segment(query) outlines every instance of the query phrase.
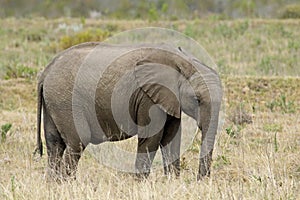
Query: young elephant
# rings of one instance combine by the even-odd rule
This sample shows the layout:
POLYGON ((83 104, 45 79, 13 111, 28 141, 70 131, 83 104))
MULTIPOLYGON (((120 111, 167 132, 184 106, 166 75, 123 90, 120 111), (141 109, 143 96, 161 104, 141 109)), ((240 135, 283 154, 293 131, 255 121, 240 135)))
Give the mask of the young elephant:
POLYGON ((41 113, 43 109, 44 131, 47 148, 49 170, 50 176, 61 177, 75 176, 76 168, 81 154, 89 143, 98 144, 107 141, 114 141, 126 139, 137 134, 138 138, 137 156, 135 165, 137 174, 144 176, 149 174, 151 165, 156 152, 160 146, 162 153, 165 173, 172 171, 179 176, 179 164, 181 129, 181 111, 193 118, 202 132, 202 139, 198 177, 209 176, 215 137, 217 132, 219 111, 222 97, 222 89, 220 80, 216 72, 198 61, 196 58, 179 48, 174 48, 166 44, 156 45, 134 45, 130 46, 112 45, 101 43, 84 43, 68 49, 57 55, 40 76, 38 86, 37 142, 40 155, 42 155, 42 144, 40 131, 41 123, 41 113))

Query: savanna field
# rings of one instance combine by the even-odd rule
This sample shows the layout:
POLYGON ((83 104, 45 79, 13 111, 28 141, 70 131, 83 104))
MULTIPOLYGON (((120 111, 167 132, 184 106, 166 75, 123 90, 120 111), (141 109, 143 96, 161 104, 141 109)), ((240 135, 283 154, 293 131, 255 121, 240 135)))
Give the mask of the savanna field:
MULTIPOLYGON (((0 155, 0 199, 289 199, 293 200, 300 199, 300 45, 300 20, 265 20, 261 19, 241 20, 221 20, 213 19, 186 21, 160 21, 148 22, 136 20, 131 21, 78 19, 66 18, 47 20, 42 18, 26 19, 0 19, 0 119, 1 132, 0 155), (223 104, 224 122, 215 145, 211 177, 197 183, 196 176, 198 170, 200 133, 197 134, 192 144, 181 156, 181 175, 178 179, 163 176, 162 167, 153 171, 148 179, 140 182, 135 180, 132 176, 101 165, 89 152, 85 151, 79 165, 76 181, 59 184, 52 182, 47 182, 45 177, 47 162, 46 154, 40 159, 32 155, 36 145, 36 84, 38 75, 58 52, 75 44, 88 41, 101 41, 122 31, 148 26, 169 28, 183 33, 199 42, 211 56, 217 65, 224 86, 224 99, 223 104)), ((43 139, 45 153, 46 147, 43 139)))

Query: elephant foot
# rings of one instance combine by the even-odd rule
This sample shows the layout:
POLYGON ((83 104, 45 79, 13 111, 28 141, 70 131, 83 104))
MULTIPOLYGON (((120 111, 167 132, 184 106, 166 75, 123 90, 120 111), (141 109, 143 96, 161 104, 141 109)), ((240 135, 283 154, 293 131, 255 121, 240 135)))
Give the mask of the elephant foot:
POLYGON ((46 181, 49 182, 55 182, 59 184, 61 184, 66 181, 66 179, 61 170, 62 169, 56 170, 58 169, 48 168, 47 170, 46 177, 46 181))
POLYGON ((168 164, 170 165, 164 167, 164 175, 166 176, 170 176, 170 177, 174 175, 175 175, 175 178, 179 178, 180 174, 180 163, 179 159, 177 160, 171 164, 168 164))
POLYGON ((75 176, 76 170, 71 170, 63 161, 58 169, 51 168, 51 167, 47 169, 47 171, 46 178, 47 182, 55 182, 59 184, 61 184, 65 182, 71 181, 75 181, 76 179, 76 174, 75 176))
POLYGON ((150 173, 151 172, 146 172, 148 173, 136 173, 135 175, 135 179, 138 181, 142 181, 148 178, 150 173))
POLYGON ((205 165, 200 165, 199 171, 197 177, 197 181, 200 181, 205 179, 206 178, 210 177, 210 164, 209 166, 205 165))
POLYGON ((200 181, 202 181, 209 178, 209 176, 204 176, 200 174, 197 175, 197 179, 198 183, 200 181))

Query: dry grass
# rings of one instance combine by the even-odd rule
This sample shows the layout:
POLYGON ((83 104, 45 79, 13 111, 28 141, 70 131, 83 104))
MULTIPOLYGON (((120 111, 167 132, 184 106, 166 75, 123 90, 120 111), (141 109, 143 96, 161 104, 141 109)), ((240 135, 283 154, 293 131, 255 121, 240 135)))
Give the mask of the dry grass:
POLYGON ((80 19, 58 19, 54 20, 36 19, 11 19, 0 19, 0 46, 4 51, 0 54, 0 125, 12 124, 5 141, 0 142, 0 199, 296 199, 300 199, 300 131, 300 77, 284 77, 284 75, 296 76, 300 74, 299 61, 300 38, 299 20, 235 20, 223 21, 207 20, 185 21, 161 21, 150 23, 139 21, 86 20, 82 25, 80 19), (100 165, 87 150, 79 164, 77 180, 59 185, 55 183, 48 183, 45 179, 46 155, 36 162, 31 154, 35 148, 36 133, 36 91, 35 76, 54 55, 61 38, 76 33, 75 29, 86 30, 90 28, 100 28, 114 33, 143 26, 156 26, 175 29, 198 40, 212 56, 217 64, 224 83, 225 95, 225 118, 223 127, 218 137, 213 157, 213 166, 211 178, 196 183, 196 173, 198 169, 199 142, 197 138, 189 149, 182 155, 182 173, 179 179, 164 177, 160 166, 153 171, 147 180, 138 182, 131 176, 100 165), (235 119, 241 116, 251 117, 252 123, 248 124, 235 119), (276 77, 257 78, 263 76, 276 75, 276 77), (27 79, 9 79, 14 77, 23 77, 27 79), (2 80, 4 77, 11 80, 2 80))
POLYGON ((46 182, 45 178, 46 156, 35 162, 32 153, 35 147, 35 99, 34 95, 35 84, 21 79, 5 81, 1 81, 0 88, 1 94, 0 125, 7 123, 12 123, 13 127, 8 133, 6 141, 0 144, 0 199, 201 199, 299 199, 300 165, 299 153, 300 149, 299 86, 299 78, 284 79, 280 78, 241 78, 235 77, 224 79, 226 91, 226 116, 222 131, 219 135, 214 154, 212 177, 196 183, 196 176, 198 161, 198 150, 196 142, 183 156, 182 173, 179 179, 164 177, 161 169, 154 170, 148 180, 138 182, 131 176, 100 165, 89 152, 85 152, 79 166, 77 180, 72 182, 67 182, 60 185, 46 182), (279 108, 272 111, 267 107, 265 103, 273 100, 285 84, 287 89, 283 89, 289 100, 294 102, 295 112, 287 113, 279 108), (227 116, 240 102, 245 103, 243 109, 253 116, 253 123, 240 126, 231 122, 227 116), (267 82, 261 86, 272 85, 265 90, 260 89, 256 90, 253 84, 260 85, 267 82), (234 137, 227 132, 229 126, 234 131, 234 137), (256 111, 251 110, 252 106, 251 102, 256 104, 256 111), (253 100, 254 97, 263 98, 264 102, 260 99, 253 100), (245 89, 246 85, 251 88, 245 89))

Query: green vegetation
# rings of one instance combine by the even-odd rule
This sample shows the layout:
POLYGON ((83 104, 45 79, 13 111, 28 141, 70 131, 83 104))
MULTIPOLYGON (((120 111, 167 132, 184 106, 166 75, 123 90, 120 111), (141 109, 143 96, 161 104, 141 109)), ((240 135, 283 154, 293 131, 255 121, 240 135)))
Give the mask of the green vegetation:
POLYGON ((278 17, 278 9, 279 10, 284 7, 284 12, 279 16, 285 18, 291 18, 299 17, 299 5, 297 0, 289 0, 285 1, 281 0, 241 0, 237 1, 231 0, 225 0, 221 1, 217 0, 208 1, 204 0, 157 0, 153 1, 143 0, 100 0, 91 0, 87 1, 83 0, 46 1, 32 0, 19 0, 11 1, 5 0, 1 2, 0 17, 9 17, 13 16, 20 17, 32 17, 41 16, 49 18, 64 17, 82 17, 105 18, 128 19, 135 19, 154 20, 158 19, 163 20, 167 19, 169 20, 207 18, 221 19, 249 17, 278 17))
POLYGON ((29 80, 31 80, 35 78, 37 74, 37 69, 22 65, 23 64, 16 64, 18 65, 7 66, 4 69, 6 72, 4 79, 17 78, 25 78, 29 80))
POLYGON ((126 30, 141 27, 153 26, 169 28, 184 33, 199 42, 209 53, 217 65, 219 73, 225 76, 229 75, 272 76, 300 76, 299 59, 300 39, 300 20, 254 20, 250 19, 240 20, 217 20, 213 19, 205 20, 179 21, 129 21, 94 20, 86 18, 46 20, 38 17, 34 20, 24 19, 11 19, 0 19, 0 35, 2 39, 0 43, 0 47, 5 50, 0 55, 0 78, 5 79, 22 77, 30 79, 35 77, 38 71, 44 68, 54 55, 60 51, 73 45, 81 42, 94 41, 103 41, 108 37, 126 30))
POLYGON ((277 152, 278 152, 278 150, 279 146, 278 148, 279 144, 278 146, 277 132, 275 132, 274 139, 274 151, 277 152))
POLYGON ((240 125, 236 126, 230 125, 229 127, 225 128, 225 130, 227 134, 230 138, 237 138, 241 131, 242 127, 243 126, 238 126, 240 125))
POLYGON ((11 129, 12 125, 11 123, 8 123, 1 126, 1 142, 5 142, 7 135, 8 131, 11 129))
POLYGON ((281 124, 264 124, 263 129, 264 131, 269 132, 282 132, 283 128, 281 124))
POLYGON ((267 102, 266 105, 266 107, 270 109, 271 112, 275 112, 273 111, 278 110, 284 113, 295 113, 297 108, 296 107, 295 102, 291 100, 287 101, 286 96, 283 94, 282 94, 277 98, 273 99, 271 102, 267 102))
POLYGON ((100 42, 104 40, 112 34, 108 31, 100 29, 87 29, 89 30, 79 32, 75 34, 71 35, 67 35, 60 38, 59 47, 58 49, 66 49, 77 44, 83 43, 86 42, 96 41, 100 42))
POLYGON ((299 3, 297 4, 293 4, 285 6, 282 12, 281 17, 282 18, 284 19, 289 18, 300 18, 300 5, 299 3))
POLYGON ((216 159, 214 164, 214 168, 216 168, 226 165, 230 165, 231 163, 227 157, 223 155, 219 155, 216 159))
POLYGON ((236 137, 236 132, 234 131, 232 126, 229 127, 225 129, 227 134, 231 137, 236 137))

